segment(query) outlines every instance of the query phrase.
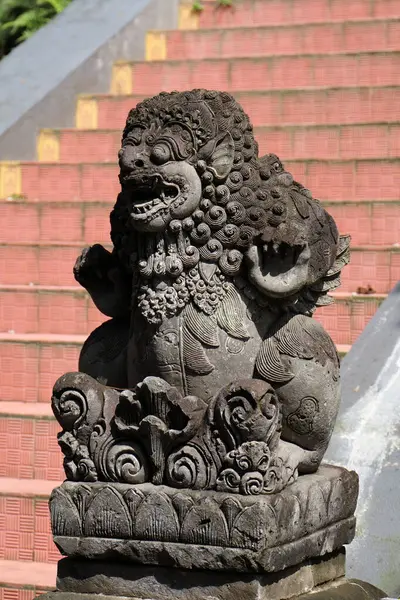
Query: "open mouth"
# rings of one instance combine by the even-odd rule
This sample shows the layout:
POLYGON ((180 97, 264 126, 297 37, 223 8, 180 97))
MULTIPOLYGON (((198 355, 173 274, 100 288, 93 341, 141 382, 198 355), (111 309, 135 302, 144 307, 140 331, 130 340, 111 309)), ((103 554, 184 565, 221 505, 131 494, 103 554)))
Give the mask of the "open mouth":
POLYGON ((274 276, 284 273, 286 273, 295 267, 300 265, 307 258, 308 258, 307 245, 290 245, 285 242, 271 241, 263 246, 264 254, 264 271, 274 276))
POLYGON ((154 175, 144 175, 139 178, 137 176, 124 178, 123 183, 124 187, 129 189, 132 195, 132 218, 140 220, 150 218, 155 214, 168 209, 172 202, 177 199, 180 194, 180 189, 177 184, 167 181, 158 174, 154 175))
POLYGON ((307 284, 309 264, 311 254, 309 245, 307 243, 289 244, 285 242, 270 241, 261 247, 254 246, 249 252, 248 258, 250 265, 250 269, 249 274, 251 282, 263 293, 272 298, 280 298, 289 297, 296 293, 307 284))

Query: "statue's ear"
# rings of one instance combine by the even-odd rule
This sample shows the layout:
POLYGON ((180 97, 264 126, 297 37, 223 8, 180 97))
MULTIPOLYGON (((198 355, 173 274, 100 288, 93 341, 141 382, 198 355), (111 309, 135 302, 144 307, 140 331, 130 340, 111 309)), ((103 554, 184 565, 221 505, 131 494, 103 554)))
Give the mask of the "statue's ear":
POLYGON ((207 150, 211 151, 207 161, 209 170, 213 172, 216 178, 222 180, 228 176, 233 166, 235 150, 234 142, 230 133, 226 132, 216 140, 212 149, 208 147, 207 150))

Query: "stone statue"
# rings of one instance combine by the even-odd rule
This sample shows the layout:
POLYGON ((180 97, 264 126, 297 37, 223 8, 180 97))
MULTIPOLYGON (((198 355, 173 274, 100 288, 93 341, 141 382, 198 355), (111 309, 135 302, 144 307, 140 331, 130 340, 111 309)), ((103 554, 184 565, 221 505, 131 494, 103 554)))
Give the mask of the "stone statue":
MULTIPOLYGON (((134 479, 179 487, 251 493, 246 482, 251 472, 252 493, 273 493, 296 480, 298 474, 315 472, 321 462, 333 428, 339 404, 339 362, 333 341, 312 315, 316 307, 333 301, 326 293, 338 286, 341 268, 348 262, 349 237, 339 237, 334 221, 317 200, 288 174, 275 154, 258 159, 258 149, 248 117, 230 94, 196 89, 186 93, 164 93, 137 106, 128 117, 119 154, 121 191, 111 215, 112 253, 98 244, 84 250, 73 268, 77 281, 87 289, 98 308, 111 319, 94 331, 83 347, 79 369, 105 385, 122 390, 113 424, 118 434, 138 444, 138 464, 142 464, 134 479)), ((94 480, 107 478, 95 464, 80 475, 81 450, 65 463, 72 479, 94 480)), ((57 415, 64 426, 62 411, 57 404, 57 415)))
MULTIPOLYGON (((184 569, 270 573, 325 555, 334 560, 354 535, 358 481, 356 473, 321 464, 336 418, 340 396, 338 355, 331 338, 312 316, 315 309, 332 301, 328 293, 340 284, 340 270, 349 262, 349 236, 340 236, 331 215, 286 170, 274 154, 260 158, 249 118, 231 95, 211 90, 163 93, 140 104, 129 113, 119 154, 121 191, 111 214, 111 252, 98 244, 84 250, 73 268, 77 281, 88 291, 99 310, 111 318, 91 334, 82 349, 78 373, 67 373, 55 383, 52 400, 53 412, 64 430, 58 435, 68 481, 54 491, 50 502, 54 540, 70 562, 112 560, 184 569)), ((158 587, 140 592, 137 581, 128 594, 124 576, 116 586, 124 596, 165 598, 158 587)), ((86 566, 75 580, 75 592, 91 590, 80 583, 93 567, 86 566)), ((70 589, 72 566, 65 578, 59 570, 60 591, 70 589)), ((328 579, 319 574, 319 583, 341 576, 331 565, 328 579)), ((225 597, 221 590, 207 594, 225 597)))

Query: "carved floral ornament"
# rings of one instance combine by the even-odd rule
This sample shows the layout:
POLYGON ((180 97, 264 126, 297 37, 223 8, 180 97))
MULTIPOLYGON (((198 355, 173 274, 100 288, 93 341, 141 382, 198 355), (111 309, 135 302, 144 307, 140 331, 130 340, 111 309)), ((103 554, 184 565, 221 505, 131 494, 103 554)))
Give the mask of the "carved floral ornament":
POLYGON ((277 397, 272 387, 260 380, 250 380, 235 383, 222 390, 209 406, 195 397, 182 397, 178 391, 161 379, 148 377, 134 390, 120 391, 103 387, 89 376, 78 373, 68 373, 58 380, 53 392, 52 403, 53 411, 64 430, 59 436, 59 443, 65 455, 64 462, 67 478, 73 481, 110 481, 135 484, 149 482, 156 484, 166 483, 175 488, 207 489, 246 494, 275 493, 297 478, 296 468, 291 469, 280 455, 279 442, 281 427, 281 413, 277 397))
POLYGON ((176 488, 206 489, 245 495, 275 493, 294 482, 299 475, 317 470, 332 433, 339 402, 339 365, 335 346, 320 324, 311 317, 316 307, 331 303, 329 292, 340 284, 340 272, 349 260, 349 237, 339 235, 333 219, 311 193, 293 179, 276 155, 258 156, 258 148, 248 116, 230 94, 215 91, 197 90, 162 94, 141 103, 129 113, 119 154, 121 192, 111 214, 112 253, 97 244, 84 250, 73 268, 76 279, 90 294, 97 307, 111 319, 92 332, 82 350, 78 373, 65 374, 55 384, 52 401, 53 411, 63 429, 59 439, 68 480, 163 484, 176 488))

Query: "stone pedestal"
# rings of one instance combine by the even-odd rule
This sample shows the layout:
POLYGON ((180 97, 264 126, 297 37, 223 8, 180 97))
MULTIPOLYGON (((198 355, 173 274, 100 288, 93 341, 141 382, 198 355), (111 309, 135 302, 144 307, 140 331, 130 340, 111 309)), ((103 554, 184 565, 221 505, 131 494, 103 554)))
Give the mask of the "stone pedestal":
POLYGON ((354 512, 358 493, 358 476, 340 467, 323 466, 316 473, 303 476, 295 483, 278 493, 270 495, 246 496, 213 491, 179 490, 165 486, 149 484, 92 483, 88 484, 66 482, 52 492, 50 503, 54 540, 62 553, 74 559, 112 560, 186 569, 200 569, 216 571, 233 570, 237 572, 269 573, 280 571, 309 559, 332 552, 351 542, 354 536, 355 524, 354 512))
POLYGON ((324 465, 314 474, 304 476, 281 492, 269 495, 248 496, 205 490, 183 490, 150 484, 92 483, 65 482, 51 494, 50 504, 54 541, 66 557, 58 564, 57 591, 48 595, 50 600, 93 600, 99 594, 109 597, 132 598, 144 600, 201 600, 205 599, 232 600, 282 600, 345 583, 345 557, 343 545, 353 540, 355 525, 354 513, 358 490, 358 475, 341 468, 324 465))

